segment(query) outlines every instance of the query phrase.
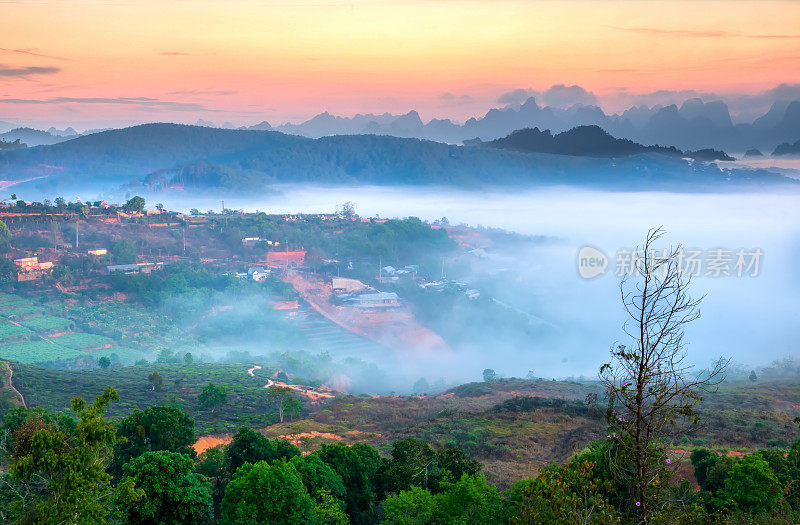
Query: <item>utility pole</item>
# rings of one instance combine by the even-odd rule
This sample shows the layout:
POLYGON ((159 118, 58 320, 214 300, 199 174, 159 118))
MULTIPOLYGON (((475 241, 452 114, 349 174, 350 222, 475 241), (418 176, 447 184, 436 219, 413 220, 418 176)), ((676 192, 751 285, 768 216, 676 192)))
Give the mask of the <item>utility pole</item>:
POLYGON ((75 247, 76 251, 78 250, 79 246, 79 225, 80 221, 76 219, 75 238, 75 247))
POLYGON ((379 283, 382 283, 382 256, 379 255, 379 279, 378 277, 379 283))

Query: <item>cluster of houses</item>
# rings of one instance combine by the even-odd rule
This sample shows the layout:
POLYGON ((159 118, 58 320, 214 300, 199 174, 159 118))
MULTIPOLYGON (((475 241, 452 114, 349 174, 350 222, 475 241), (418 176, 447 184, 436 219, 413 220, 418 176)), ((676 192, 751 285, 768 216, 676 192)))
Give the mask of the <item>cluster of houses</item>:
POLYGON ((16 259, 13 261, 17 272, 17 280, 20 282, 31 281, 39 278, 51 272, 53 267, 53 262, 40 262, 37 256, 29 257, 16 259))
POLYGON ((420 288, 427 290, 441 292, 447 289, 456 289, 463 293, 468 299, 477 299, 481 294, 479 290, 473 288, 469 288, 468 284, 462 281, 444 279, 433 281, 424 281, 419 283, 420 288))
POLYGON ((393 292, 381 292, 362 282, 356 279, 333 277, 331 280, 331 287, 335 298, 335 302, 342 305, 357 308, 371 309, 394 308, 400 306, 399 298, 397 294, 393 292))
POLYGON ((281 244, 277 241, 274 241, 266 239, 262 239, 257 236, 253 237, 246 237, 242 238, 241 242, 243 246, 248 247, 253 247, 263 243, 269 246, 278 246, 281 244))
POLYGON ((142 273, 147 274, 162 269, 169 262, 146 262, 142 263, 138 263, 118 265, 110 265, 106 266, 106 272, 109 274, 117 273, 132 274, 137 274, 142 273))
POLYGON ((243 280, 252 280, 257 282, 261 282, 265 280, 271 276, 272 270, 267 268, 257 267, 250 267, 247 272, 239 272, 231 274, 238 279, 243 280))

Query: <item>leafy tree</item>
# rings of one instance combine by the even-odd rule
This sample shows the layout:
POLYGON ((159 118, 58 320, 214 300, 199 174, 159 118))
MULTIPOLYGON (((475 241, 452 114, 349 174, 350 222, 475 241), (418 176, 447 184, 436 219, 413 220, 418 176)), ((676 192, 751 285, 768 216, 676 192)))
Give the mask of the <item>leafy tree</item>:
POLYGON ((124 466, 124 480, 130 480, 136 488, 143 492, 143 496, 133 501, 126 501, 121 504, 127 515, 128 522, 134 524, 197 524, 211 517, 212 509, 212 497, 210 483, 204 476, 193 472, 193 460, 188 456, 180 453, 163 451, 147 452, 133 459, 124 466))
POLYGON ((333 444, 325 444, 314 454, 331 467, 342 478, 346 491, 346 497, 345 501, 348 514, 355 525, 372 522, 373 516, 373 506, 375 498, 374 488, 381 459, 377 451, 367 444, 361 443, 351 446, 340 442, 333 444))
POLYGON ((4 257, 0 257, 0 283, 5 283, 12 282, 16 280, 17 271, 15 266, 12 261, 4 257))
POLYGON ((192 208, 190 211, 190 215, 199 215, 200 213, 200 211, 196 208, 192 208))
POLYGON ((3 424, 0 428, 0 444, 3 450, 11 455, 20 456, 25 455, 29 452, 30 438, 34 431, 42 428, 46 428, 53 432, 60 432, 66 435, 72 435, 76 427, 76 422, 72 417, 60 411, 52 413, 41 407, 26 408, 21 406, 16 406, 9 409, 3 417, 3 424), (20 431, 23 426, 27 428, 20 431), (18 444, 22 447, 18 449, 18 444))
POLYGON ((612 489, 611 483, 595 477, 593 472, 595 464, 588 462, 573 462, 563 465, 552 465, 540 469, 538 477, 519 482, 517 489, 520 493, 520 500, 517 515, 511 518, 511 524, 552 524, 569 523, 596 524, 617 523, 619 519, 614 508, 604 495, 612 489))
POLYGON ((217 406, 227 403, 227 390, 223 387, 214 385, 213 383, 210 383, 204 387, 201 393, 198 397, 198 401, 202 407, 210 409, 213 413, 217 406))
MULTIPOLYGON (((411 438, 392 443, 392 459, 386 463, 386 467, 382 473, 382 477, 387 491, 395 493, 415 486, 432 490, 431 475, 436 468, 436 452, 428 443, 411 438)), ((435 484, 438 489, 438 478, 435 484)))
POLYGON ((482 375, 484 383, 485 382, 490 382, 496 380, 497 374, 496 376, 496 372, 492 369, 487 368, 483 371, 482 375))
MULTIPOLYGON (((786 459, 786 472, 787 480, 785 488, 786 500, 795 511, 800 511, 800 437, 794 443, 788 452, 786 459)), ((793 420, 800 428, 800 416, 793 420)))
POLYGON ((229 477, 225 469, 225 448, 222 446, 216 446, 205 451, 198 459, 195 470, 200 474, 206 477, 210 481, 214 500, 215 508, 220 504, 224 495, 224 489, 229 477))
POLYGON ((186 352, 184 356, 184 363, 187 364, 192 364, 193 362, 193 356, 190 352, 186 352))
POLYGON ((163 383, 163 377, 156 370, 154 372, 148 375, 148 381, 151 386, 152 390, 161 390, 163 383))
POLYGON ((127 212, 143 212, 145 205, 145 199, 139 196, 134 196, 126 202, 123 206, 123 210, 127 212))
POLYGON ((126 239, 113 242, 111 246, 110 251, 114 261, 118 264, 132 264, 136 262, 138 252, 134 243, 126 239))
POLYGON ((655 244, 664 233, 660 228, 649 231, 639 259, 635 261, 637 283, 631 287, 627 278, 620 285, 624 307, 633 326, 623 330, 633 341, 632 346, 618 345, 612 352, 612 361, 600 367, 600 378, 606 388, 608 400, 607 416, 608 434, 613 441, 613 469, 616 481, 630 497, 622 510, 643 523, 650 523, 668 502, 664 496, 671 471, 667 463, 663 449, 663 440, 672 436, 679 418, 697 423, 695 409, 703 391, 715 387, 721 381, 726 363, 720 359, 711 369, 690 376, 683 341, 684 326, 699 318, 698 301, 691 298, 687 292, 689 281, 679 266, 680 246, 664 255, 656 256, 655 244))
POLYGON ((103 356, 99 358, 98 363, 101 368, 106 369, 110 367, 111 363, 111 362, 110 358, 106 356, 103 356))
POLYGON ((118 434, 127 440, 123 443, 118 444, 115 449, 114 465, 119 473, 126 462, 146 452, 155 451, 168 451, 181 453, 193 457, 195 452, 192 446, 196 440, 194 428, 195 424, 194 420, 178 408, 165 406, 152 406, 142 411, 137 409, 132 412, 119 423, 118 434))
POLYGON ((717 454, 705 448, 699 448, 692 451, 690 457, 690 461, 694 468, 694 476, 700 487, 704 489, 713 491, 714 489, 708 485, 708 475, 710 470, 720 461, 721 457, 717 454))
POLYGON ((255 463, 261 461, 265 461, 269 463, 285 459, 287 460, 300 455, 300 450, 286 440, 278 439, 270 439, 255 430, 245 427, 241 427, 225 450, 225 468, 229 475, 233 475, 237 469, 246 463, 255 463))
POLYGON ((68 523, 97 524, 104 523, 110 509, 109 499, 115 493, 110 486, 111 477, 105 470, 110 461, 117 439, 115 427, 104 419, 103 415, 111 402, 120 400, 117 392, 109 387, 89 405, 81 398, 72 398, 71 407, 78 419, 74 432, 68 434, 56 426, 47 425, 42 419, 35 420, 43 423, 29 433, 23 433, 24 425, 16 431, 14 459, 9 471, 15 481, 29 481, 36 477, 44 480, 46 495, 37 505, 38 521, 42 523, 68 523))
POLYGON ((423 394, 429 392, 430 388, 428 381, 423 377, 422 377, 416 381, 413 386, 413 393, 418 394, 423 394))
POLYGON ((267 395, 275 402, 278 412, 280 422, 284 422, 285 417, 288 415, 296 415, 300 413, 302 409, 302 405, 299 399, 294 394, 293 389, 286 387, 281 387, 273 385, 268 390, 267 395))
POLYGON ((8 228, 4 221, 0 220, 0 244, 5 244, 9 243, 12 237, 11 233, 8 228))
POLYGON ((301 456, 291 457, 290 463, 300 475, 304 485, 313 499, 318 502, 320 502, 328 497, 334 498, 338 501, 343 501, 346 495, 346 491, 341 477, 328 465, 315 455, 301 456), (323 499, 322 493, 326 495, 323 499))
POLYGON ((226 488, 222 504, 222 514, 227 523, 238 524, 267 523, 292 525, 300 523, 315 523, 315 505, 302 482, 301 476, 290 463, 282 462, 270 464, 265 461, 260 461, 254 464, 245 464, 240 467, 226 488))
POLYGON ((749 376, 749 380, 752 382, 756 382, 758 378, 757 377, 756 373, 754 370, 750 372, 749 376))
POLYGON ((505 503, 497 488, 487 482, 483 475, 470 476, 465 474, 455 483, 442 482, 442 492, 434 496, 436 523, 466 523, 501 524, 507 522, 507 511, 505 503))
POLYGON ((425 525, 433 523, 435 510, 434 497, 429 491, 416 486, 413 486, 408 489, 390 497, 384 502, 383 507, 385 518, 382 522, 383 525, 425 525))
POLYGON ((344 512, 342 503, 331 495, 327 490, 320 490, 316 499, 317 503, 315 509, 316 519, 315 523, 321 525, 349 525, 348 515, 344 512))
POLYGON ((384 463, 381 472, 382 489, 393 494, 414 486, 425 488, 434 493, 440 492, 440 486, 442 481, 454 482, 460 479, 464 474, 471 475, 479 474, 481 468, 480 463, 471 459, 459 449, 451 448, 435 451, 429 444, 419 440, 411 438, 405 440, 395 441, 392 445, 392 455, 390 460, 384 463))
POLYGON ((776 510, 782 498, 782 488, 767 462, 758 452, 743 457, 741 461, 736 462, 725 481, 725 491, 729 498, 736 504, 738 508, 748 512, 759 513, 771 512, 776 510))

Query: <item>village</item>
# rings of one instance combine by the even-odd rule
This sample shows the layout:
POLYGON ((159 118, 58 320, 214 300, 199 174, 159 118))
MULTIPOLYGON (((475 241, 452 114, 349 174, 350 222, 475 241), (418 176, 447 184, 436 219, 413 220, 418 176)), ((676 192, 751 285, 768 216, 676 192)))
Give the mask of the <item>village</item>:
MULTIPOLYGON (((194 210, 187 214, 169 211, 159 204, 148 210, 142 197, 133 197, 121 205, 102 202, 28 202, 20 200, 0 203, 0 217, 11 235, 2 255, 3 282, 11 283, 30 300, 38 296, 43 301, 59 297, 71 304, 101 304, 127 297, 114 288, 119 276, 158 275, 177 263, 198 265, 217 277, 260 284, 283 283, 291 293, 271 300, 269 305, 288 319, 310 319, 314 327, 326 322, 332 332, 346 331, 357 338, 348 347, 392 350, 433 355, 451 352, 451 345, 428 324, 412 296, 446 291, 472 301, 481 297, 481 292, 464 280, 447 278, 447 270, 491 246, 491 240, 465 227, 423 223, 417 219, 394 220, 362 218, 349 211, 324 214, 271 215, 222 209, 219 213, 194 210), (375 253, 374 243, 366 247, 367 238, 383 235, 392 239, 406 237, 384 253, 375 253)), ((40 347, 22 337, 0 340, 0 345, 15 345, 15 355, 24 355, 40 347)), ((60 341, 38 333, 43 340, 54 344, 60 341)), ((104 340, 103 348, 115 347, 104 340)), ((8 322, 26 321, 9 317, 8 322)), ((28 360, 38 362, 34 354, 28 360)))

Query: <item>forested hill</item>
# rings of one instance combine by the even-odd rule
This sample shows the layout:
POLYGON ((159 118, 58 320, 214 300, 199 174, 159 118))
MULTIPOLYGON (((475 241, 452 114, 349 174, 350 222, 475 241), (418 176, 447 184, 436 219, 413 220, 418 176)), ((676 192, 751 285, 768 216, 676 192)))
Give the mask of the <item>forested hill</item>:
POLYGON ((61 173, 81 172, 87 175, 103 179, 124 180, 142 176, 159 169, 185 163, 213 159, 224 160, 233 156, 243 156, 259 151, 301 143, 310 139, 268 131, 223 130, 204 127, 174 124, 146 124, 128 128, 111 130, 80 137, 56 144, 7 153, 0 158, 0 171, 5 179, 12 180, 25 177, 13 177, 19 173, 31 176, 47 174, 57 176, 61 173))
POLYGON ((528 128, 516 131, 503 138, 486 143, 488 147, 528 152, 549 153, 574 156, 609 157, 617 157, 648 153, 655 153, 672 157, 683 157, 706 161, 718 160, 723 161, 735 160, 723 152, 710 149, 684 152, 673 146, 645 145, 626 139, 615 138, 598 126, 579 126, 567 131, 553 135, 549 130, 542 131, 537 128, 528 128))
POLYGON ((371 135, 346 135, 309 139, 270 131, 230 130, 171 124, 148 124, 124 129, 97 133, 56 144, 0 153, 0 181, 31 181, 14 189, 44 193, 112 190, 122 185, 145 186, 150 190, 178 189, 238 193, 258 191, 276 183, 442 185, 461 187, 561 185, 574 185, 605 189, 663 189, 687 191, 722 191, 732 188, 794 183, 790 180, 766 171, 735 171, 712 164, 690 163, 680 158, 648 153, 620 158, 595 158, 511 151, 494 148, 459 146, 423 140, 371 135))

